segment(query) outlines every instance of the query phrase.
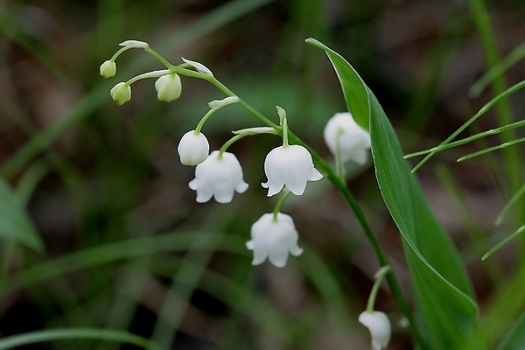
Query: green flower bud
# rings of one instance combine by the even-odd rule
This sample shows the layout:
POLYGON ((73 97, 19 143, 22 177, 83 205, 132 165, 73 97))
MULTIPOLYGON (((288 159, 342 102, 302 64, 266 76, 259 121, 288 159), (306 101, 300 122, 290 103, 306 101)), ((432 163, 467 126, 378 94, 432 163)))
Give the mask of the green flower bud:
POLYGON ((182 89, 181 81, 180 77, 176 74, 170 74, 159 77, 155 83, 155 88, 157 92, 157 96, 158 100, 168 102, 174 101, 180 97, 182 89))
POLYGON ((129 85, 123 82, 121 82, 116 85, 110 90, 110 94, 113 100, 117 102, 120 105, 124 104, 124 103, 129 101, 131 98, 131 89, 129 85))
POLYGON ((116 64, 115 62, 110 60, 106 60, 100 67, 100 75, 105 78, 109 78, 115 76, 116 72, 116 64))

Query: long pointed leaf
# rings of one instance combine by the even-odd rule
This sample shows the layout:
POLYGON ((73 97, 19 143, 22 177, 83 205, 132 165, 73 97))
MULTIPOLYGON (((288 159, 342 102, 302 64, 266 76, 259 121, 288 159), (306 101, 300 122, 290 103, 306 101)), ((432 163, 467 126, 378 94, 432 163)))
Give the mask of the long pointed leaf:
MULTIPOLYGON (((432 347, 438 349, 458 349, 477 340, 477 328, 476 319, 478 311, 469 280, 458 253, 446 232, 434 216, 419 184, 403 157, 402 151, 396 135, 382 108, 375 97, 348 62, 334 51, 316 41, 309 38, 308 42, 326 51, 341 82, 347 103, 354 108, 351 111, 356 120, 363 121, 368 120, 372 143, 372 152, 376 169, 376 176, 383 198, 392 217, 399 228, 414 290, 416 313, 432 347), (353 97, 348 95, 357 92, 353 97)), ((484 348, 477 343, 478 349, 484 348)))

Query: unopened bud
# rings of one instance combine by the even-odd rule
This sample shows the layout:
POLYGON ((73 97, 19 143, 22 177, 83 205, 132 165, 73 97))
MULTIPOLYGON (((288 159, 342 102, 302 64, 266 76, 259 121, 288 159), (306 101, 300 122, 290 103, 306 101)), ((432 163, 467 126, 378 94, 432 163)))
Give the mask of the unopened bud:
POLYGON ((157 92, 157 98, 161 101, 170 102, 175 100, 179 98, 181 94, 182 89, 181 80, 178 74, 167 74, 159 77, 155 83, 155 88, 157 92))
POLYGON ((129 85, 123 82, 121 82, 116 85, 110 90, 110 94, 113 100, 117 102, 117 104, 121 105, 127 102, 131 99, 131 89, 129 85))
POLYGON ((100 75, 105 78, 109 78, 115 76, 116 72, 116 64, 115 62, 110 60, 106 60, 100 67, 100 75))

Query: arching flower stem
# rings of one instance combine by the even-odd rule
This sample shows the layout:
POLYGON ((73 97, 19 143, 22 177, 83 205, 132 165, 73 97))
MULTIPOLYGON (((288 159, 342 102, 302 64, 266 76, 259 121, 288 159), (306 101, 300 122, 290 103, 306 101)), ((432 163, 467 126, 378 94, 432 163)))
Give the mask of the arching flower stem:
POLYGON ((166 69, 167 70, 161 70, 153 71, 141 74, 134 77, 130 79, 125 83, 128 85, 130 85, 140 80, 152 78, 158 78, 160 77, 171 73, 171 71, 166 69))
POLYGON ((276 107, 277 111, 280 118, 280 124, 282 128, 283 146, 283 147, 287 147, 289 146, 288 135, 288 126, 287 122, 286 113, 284 109, 278 106, 276 107))
POLYGON ((236 135, 231 138, 223 144, 219 151, 218 159, 221 159, 223 154, 227 149, 227 148, 240 139, 249 135, 243 134, 238 134, 240 135, 236 135))
POLYGON ((213 108, 209 110, 199 122, 195 129, 195 132, 198 133, 200 132, 202 128, 205 123, 213 113, 214 113, 219 109, 215 109, 213 108))
POLYGON ((292 192, 286 189, 284 193, 279 200, 276 205, 273 212, 273 221, 276 222, 278 221, 278 215, 282 206, 291 193, 292 192))
POLYGON ((261 127, 257 127, 255 128, 250 128, 238 130, 232 133, 237 134, 231 138, 223 144, 219 150, 219 154, 218 158, 221 159, 222 155, 232 144, 241 139, 245 137, 260 134, 277 134, 273 128, 261 127))
POLYGON ((121 48, 112 56, 110 60, 114 62, 118 57, 119 56, 124 52, 132 48, 130 47, 123 47, 121 48))
POLYGON ((390 266, 384 266, 376 273, 375 277, 375 281, 370 294, 369 297, 367 304, 366 312, 372 313, 374 310, 374 306, 377 294, 384 277, 390 270, 390 266))

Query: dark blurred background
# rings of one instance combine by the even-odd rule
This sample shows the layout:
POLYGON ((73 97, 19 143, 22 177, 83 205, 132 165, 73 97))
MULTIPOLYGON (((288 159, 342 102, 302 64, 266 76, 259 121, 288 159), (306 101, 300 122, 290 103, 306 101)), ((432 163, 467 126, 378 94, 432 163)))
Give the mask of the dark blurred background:
MULTIPOLYGON (((9 254, 7 279, 41 265, 54 277, 40 279, 29 273, 16 289, 2 294, 0 333, 2 337, 40 329, 84 327, 123 329, 160 342, 167 349, 369 349, 369 331, 357 322, 357 315, 364 310, 378 264, 351 211, 327 180, 310 184, 304 197, 290 199, 282 210, 294 218, 305 253, 280 270, 267 263, 252 268, 250 252, 243 247, 251 226, 262 214, 273 211, 274 201, 259 184, 264 181, 263 160, 268 151, 280 144, 272 135, 243 139, 231 148, 241 162, 249 190, 228 205, 195 203, 195 193, 187 187, 195 169, 180 165, 176 149, 180 137, 195 126, 208 109, 207 102, 224 97, 218 90, 202 81, 183 78, 182 98, 169 104, 157 101, 152 79, 132 84, 133 100, 120 107, 110 99, 109 88, 136 75, 163 67, 141 50, 130 50, 117 59, 117 76, 105 81, 98 73, 99 65, 112 56, 124 39, 144 40, 176 65, 184 57, 206 64, 220 81, 276 122, 275 105, 286 108, 290 128, 330 162, 331 156, 322 139, 322 128, 332 115, 346 108, 336 75, 324 53, 303 43, 310 36, 322 41, 346 58, 374 91, 398 133, 407 154, 437 145, 493 97, 489 88, 477 98, 469 98, 469 88, 488 68, 467 0, 385 0, 273 1, 269 0, 205 1, 0 1, 0 173, 25 196, 28 211, 46 246, 43 253, 18 246, 9 254), (189 239, 158 245, 145 252, 103 259, 126 247, 118 242, 152 242, 164 236, 183 236, 189 239), (67 269, 74 262, 84 267, 67 269)), ((475 239, 506 235, 505 226, 496 228, 493 223, 505 201, 486 158, 455 164, 457 157, 475 150, 474 145, 441 153, 417 173, 438 216, 453 237, 467 262, 481 305, 494 291, 494 271, 511 271, 515 257, 512 253, 501 254, 498 266, 481 265, 475 239)), ((397 230, 383 204, 369 163, 364 169, 347 164, 349 186, 365 210, 409 295, 409 281, 397 230)), ((500 54, 504 56, 525 41, 525 2, 518 0, 487 2, 500 54)), ((231 136, 231 130, 261 125, 257 119, 235 104, 215 113, 203 129, 215 150, 231 136)), ((412 342, 386 284, 379 295, 375 308, 389 314, 394 330, 390 349, 410 349, 412 342)), ((29 349, 135 349, 131 346, 95 341, 59 341, 25 347, 29 349)), ((524 64, 517 64, 505 74, 509 86, 525 78, 524 64)), ((470 130, 479 131, 498 126, 491 111, 470 130)), ((514 115, 521 119, 523 95, 519 93, 511 98, 514 115)), ((490 160, 498 167, 497 153, 490 160)))

